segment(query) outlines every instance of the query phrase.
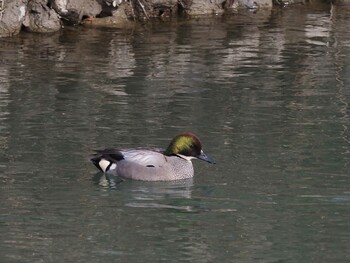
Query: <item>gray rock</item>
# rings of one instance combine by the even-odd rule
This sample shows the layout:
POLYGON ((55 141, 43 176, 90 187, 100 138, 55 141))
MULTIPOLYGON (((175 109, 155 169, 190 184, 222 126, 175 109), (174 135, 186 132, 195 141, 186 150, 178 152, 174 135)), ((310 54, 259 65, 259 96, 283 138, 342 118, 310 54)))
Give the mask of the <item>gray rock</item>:
POLYGON ((257 9, 258 7, 258 5, 255 0, 238 0, 239 5, 242 7, 249 9, 257 9))
POLYGON ((104 0, 104 3, 108 6, 116 7, 120 5, 122 2, 126 2, 126 0, 104 0))
POLYGON ((209 0, 205 1, 201 0, 180 0, 179 2, 183 9, 186 14, 192 16, 208 14, 220 14, 224 12, 224 9, 225 1, 221 0, 209 0))
POLYGON ((78 10, 78 12, 81 16, 90 17, 94 17, 100 14, 102 10, 102 7, 98 0, 77 0, 71 1, 73 0, 69 1, 68 2, 66 6, 67 10, 78 10))
POLYGON ((9 1, 0 1, 3 3, 3 7, 1 4, 2 9, 0 12, 0 37, 6 37, 15 35, 19 33, 27 11, 27 6, 28 0, 13 0, 9 1))
POLYGON ((344 6, 349 7, 350 5, 350 0, 335 0, 331 2, 333 3, 331 4, 333 4, 337 6, 344 6))
POLYGON ((273 4, 273 0, 255 0, 255 1, 259 7, 260 8, 272 8, 273 4))
POLYGON ((28 3, 27 9, 27 13, 23 22, 23 24, 29 32, 40 32, 42 33, 53 32, 60 30, 61 26, 60 19, 57 13, 52 9, 47 6, 47 0, 33 0, 28 3))
MULTIPOLYGON (((260 8, 272 8, 273 4, 273 0, 236 0, 232 1, 226 1, 226 3, 230 3, 231 4, 225 6, 226 8, 241 9, 245 9, 254 10, 260 8)), ((281 1, 283 0, 278 0, 281 1)))
POLYGON ((48 1, 51 8, 52 7, 58 14, 59 12, 59 14, 68 12, 67 7, 67 0, 50 0, 48 1))
POLYGON ((91 17, 95 17, 102 12, 102 8, 103 0, 49 0, 49 2, 52 7, 61 17, 63 22, 67 24, 75 25, 80 23, 83 18, 91 17))
POLYGON ((131 12, 129 11, 130 7, 129 3, 123 2, 118 7, 118 8, 112 11, 112 15, 101 18, 96 18, 92 20, 84 22, 83 25, 87 26, 100 27, 124 28, 130 28, 134 26, 134 22, 129 20, 127 13, 131 12))

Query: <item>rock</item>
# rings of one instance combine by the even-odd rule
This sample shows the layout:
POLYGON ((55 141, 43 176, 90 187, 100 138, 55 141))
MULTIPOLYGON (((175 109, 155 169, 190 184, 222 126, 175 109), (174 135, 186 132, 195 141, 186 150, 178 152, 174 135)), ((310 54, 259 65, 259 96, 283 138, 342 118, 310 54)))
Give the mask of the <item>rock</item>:
POLYGON ((81 22, 83 18, 91 17, 95 17, 102 12, 102 0, 76 0, 72 1, 62 0, 49 0, 50 4, 61 17, 63 22, 67 24, 73 25, 77 25, 81 22))
POLYGON ((3 4, 2 9, 0 12, 0 37, 6 37, 15 35, 19 33, 26 14, 26 8, 28 0, 18 0, 6 1, 6 2, 2 0, 0 3, 2 3, 3 4))
POLYGON ((273 0, 273 4, 277 6, 283 7, 294 4, 306 4, 306 0, 273 0))
MULTIPOLYGON (((260 8, 272 8, 273 4, 273 0, 234 0, 227 0, 225 3, 225 8, 228 9, 232 8, 235 9, 245 9, 254 10, 260 8)), ((275 1, 283 1, 281 0, 274 0, 275 1)))
POLYGON ((122 2, 126 2, 126 0, 104 0, 104 3, 108 6, 116 7, 120 5, 122 2))
POLYGON ((73 1, 68 1, 67 6, 66 5, 67 10, 80 10, 78 11, 82 17, 95 17, 101 13, 102 9, 102 7, 100 3, 96 0, 75 0, 73 1))
POLYGON ((37 0, 35 1, 31 1, 28 3, 26 16, 23 22, 23 26, 25 26, 28 31, 33 32, 42 32, 40 33, 54 32, 60 30, 61 26, 60 19, 57 13, 52 9, 47 6, 46 0, 37 0))
MULTIPOLYGON (((134 20, 148 20, 154 18, 159 18, 164 19, 173 16, 173 14, 177 13, 178 1, 176 0, 135 0, 127 2, 130 7, 131 12, 128 13, 128 17, 134 20)), ((123 0, 123 3, 127 1, 123 0)), ((106 1, 108 0, 103 0, 106 1)))
POLYGON ((178 1, 174 0, 152 0, 154 1, 150 1, 151 10, 150 15, 151 13, 151 17, 159 18, 163 18, 170 17, 174 15, 174 13, 177 13, 178 9, 178 1))
POLYGON ((49 6, 53 8, 58 14, 59 12, 59 14, 68 12, 67 7, 67 0, 49 0, 48 2, 49 6))
POLYGON ((237 3, 238 4, 237 8, 244 8, 249 9, 251 10, 256 9, 258 8, 258 4, 253 0, 238 0, 237 3))
POLYGON ((201 15, 208 14, 220 14, 224 13, 225 1, 221 0, 209 0, 205 1, 201 0, 181 0, 180 3, 184 13, 191 16, 201 15))
POLYGON ((259 8, 272 8, 273 6, 273 0, 255 0, 255 1, 257 4, 259 8))
POLYGON ((129 28, 134 26, 134 22, 129 19, 127 14, 131 12, 129 9, 131 8, 129 4, 127 2, 123 2, 125 3, 120 4, 117 9, 113 10, 112 15, 101 18, 88 19, 83 22, 83 25, 88 26, 104 27, 123 28, 129 28))
POLYGON ((348 8, 349 6, 350 8, 350 0, 336 0, 332 1, 332 5, 333 4, 336 6, 343 6, 348 8))
POLYGON ((274 5, 273 4, 272 0, 239 0, 237 1, 238 5, 238 8, 240 8, 255 9, 260 8, 270 8, 274 5))

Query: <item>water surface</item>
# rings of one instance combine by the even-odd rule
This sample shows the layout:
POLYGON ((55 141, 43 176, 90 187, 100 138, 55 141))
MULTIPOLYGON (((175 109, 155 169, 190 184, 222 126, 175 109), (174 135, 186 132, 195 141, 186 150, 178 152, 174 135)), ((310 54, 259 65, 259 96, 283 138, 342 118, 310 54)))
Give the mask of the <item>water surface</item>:
POLYGON ((350 70, 350 45, 349 18, 346 10, 325 5, 287 8, 168 23, 158 23, 129 31, 105 29, 68 28, 57 34, 48 35, 24 34, 0 41, 0 183, 1 187, 0 226, 0 262, 297 262, 349 262, 350 244, 349 134, 350 70), (93 149, 107 147, 157 146, 166 147, 172 137, 181 131, 194 131, 201 138, 205 151, 218 162, 215 166, 195 160, 195 176, 193 180, 167 183, 131 182, 116 183, 115 178, 105 178, 88 161, 93 149))

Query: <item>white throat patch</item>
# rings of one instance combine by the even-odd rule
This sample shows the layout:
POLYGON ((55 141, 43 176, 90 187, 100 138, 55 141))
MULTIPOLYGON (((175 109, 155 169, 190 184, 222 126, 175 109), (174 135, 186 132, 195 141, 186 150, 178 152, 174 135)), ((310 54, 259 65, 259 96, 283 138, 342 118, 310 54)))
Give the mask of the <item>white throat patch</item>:
POLYGON ((191 162, 192 159, 195 159, 195 157, 191 156, 187 156, 179 154, 177 154, 178 156, 190 162, 191 162))

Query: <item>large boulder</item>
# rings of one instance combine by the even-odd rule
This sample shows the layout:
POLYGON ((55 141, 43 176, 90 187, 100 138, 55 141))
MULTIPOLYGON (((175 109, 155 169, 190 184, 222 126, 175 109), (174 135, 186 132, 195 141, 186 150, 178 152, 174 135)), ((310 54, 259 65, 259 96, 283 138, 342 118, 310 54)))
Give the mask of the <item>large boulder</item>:
POLYGON ((21 29, 23 21, 24 21, 27 10, 27 6, 28 0, 11 0, 9 1, 2 1, 3 5, 4 6, 0 6, 1 10, 0 11, 0 37, 6 37, 15 35, 19 33, 21 29))
POLYGON ((57 13, 52 9, 48 7, 46 0, 35 0, 28 3, 27 9, 27 13, 23 22, 23 26, 25 26, 28 31, 33 32, 42 32, 40 33, 54 32, 60 30, 61 26, 60 19, 57 13))

